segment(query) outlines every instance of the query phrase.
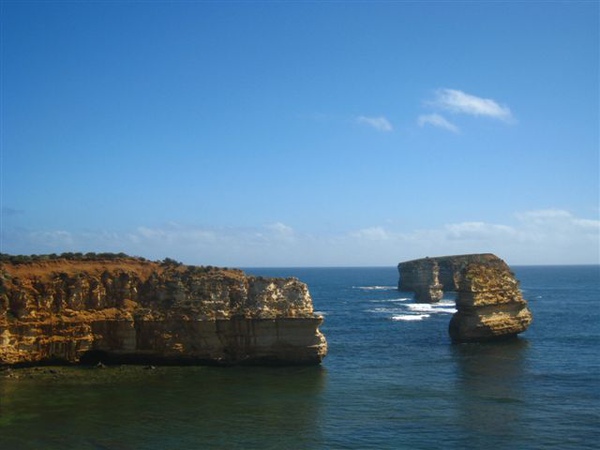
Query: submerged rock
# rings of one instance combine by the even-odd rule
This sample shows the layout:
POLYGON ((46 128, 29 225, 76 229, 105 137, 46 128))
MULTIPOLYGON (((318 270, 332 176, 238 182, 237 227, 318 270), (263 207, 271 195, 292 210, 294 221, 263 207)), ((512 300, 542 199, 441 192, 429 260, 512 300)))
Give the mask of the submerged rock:
POLYGON ((173 364, 319 364, 328 351, 326 341, 318 328, 324 318, 314 313, 308 286, 294 278, 281 279, 248 276, 239 270, 208 267, 185 266, 170 260, 166 263, 151 262, 137 258, 121 257, 109 259, 95 258, 66 259, 55 258, 14 262, 6 257, 0 265, 0 365, 31 364, 58 362, 173 364))

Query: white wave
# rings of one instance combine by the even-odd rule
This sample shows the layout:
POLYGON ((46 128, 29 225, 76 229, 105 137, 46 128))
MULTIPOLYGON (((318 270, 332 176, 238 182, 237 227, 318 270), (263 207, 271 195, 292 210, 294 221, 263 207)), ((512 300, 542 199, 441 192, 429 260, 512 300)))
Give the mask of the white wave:
POLYGON ((406 305, 409 310, 414 311, 420 312, 421 311, 425 311, 429 312, 433 309, 432 305, 428 303, 416 303, 412 304, 408 304, 406 305))
POLYGON ((453 314, 457 311, 454 307, 449 308, 445 308, 442 306, 454 306, 454 302, 450 302, 444 303, 441 302, 436 304, 422 303, 418 303, 410 304, 406 305, 409 310, 416 312, 439 313, 446 313, 453 314))
POLYGON ((430 315, 428 314, 409 314, 407 315, 395 315, 391 317, 392 320, 399 321, 419 321, 430 317, 430 315))
POLYGON ((397 286, 379 286, 375 285, 377 286, 353 286, 354 289, 369 290, 397 290, 397 286))
POLYGON ((444 299, 443 299, 438 302, 431 305, 438 306, 436 305, 443 306, 452 306, 454 307, 456 303, 454 300, 444 299))
POLYGON ((440 313, 442 313, 453 314, 457 312, 457 309, 453 308, 437 308, 433 310, 433 312, 440 313))
POLYGON ((375 308, 371 309, 365 311, 371 313, 386 314, 391 314, 404 311, 400 308, 395 308, 377 307, 379 308, 375 308))
POLYGON ((369 302, 376 303, 388 303, 405 302, 412 299, 407 297, 408 298, 404 298, 384 299, 377 299, 369 300, 369 302))

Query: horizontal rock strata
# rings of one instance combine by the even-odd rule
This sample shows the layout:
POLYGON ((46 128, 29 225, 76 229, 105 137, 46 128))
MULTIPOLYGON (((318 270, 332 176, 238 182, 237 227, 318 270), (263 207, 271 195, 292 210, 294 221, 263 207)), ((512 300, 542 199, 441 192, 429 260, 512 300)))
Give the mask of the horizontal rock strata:
POLYGON ((425 258, 403 262, 398 265, 399 277, 398 289, 402 291, 410 291, 415 293, 415 299, 420 302, 433 303, 441 300, 445 291, 457 291, 457 277, 461 270, 467 265, 473 263, 480 263, 484 264, 494 261, 498 259, 494 254, 487 254, 478 254, 460 255, 425 258))
POLYGON ((456 312, 450 321, 449 332, 451 339, 455 342, 478 342, 513 337, 527 329, 532 320, 532 315, 520 291, 518 282, 504 261, 498 258, 497 260, 490 260, 484 263, 470 263, 461 270, 456 278, 457 286, 456 312))
POLYGON ((89 259, 69 260, 57 258, 16 263, 4 260, 0 267, 0 364, 38 364, 48 362, 63 362, 74 363, 98 360, 105 362, 244 364, 319 364, 326 354, 328 345, 318 328, 323 319, 313 311, 313 304, 307 286, 295 278, 282 279, 247 276, 241 270, 188 266, 172 262, 162 264, 135 258, 121 257, 110 259, 89 259))

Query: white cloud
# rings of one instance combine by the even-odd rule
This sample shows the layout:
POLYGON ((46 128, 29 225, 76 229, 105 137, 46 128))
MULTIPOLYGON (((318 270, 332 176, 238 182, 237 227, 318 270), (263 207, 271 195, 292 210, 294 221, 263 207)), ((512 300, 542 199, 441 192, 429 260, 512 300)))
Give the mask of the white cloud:
POLYGON ((435 127, 441 128, 454 133, 459 133, 460 131, 458 127, 439 114, 433 113, 434 114, 421 115, 418 119, 418 124, 422 127, 426 125, 431 125, 435 127))
POLYGON ((286 225, 280 222, 278 222, 268 225, 267 224, 267 228, 272 231, 280 235, 287 236, 293 236, 294 232, 293 228, 286 225))
MULTIPOLYGON (((530 234, 534 234, 541 240, 545 240, 550 239, 558 241, 563 241, 575 239, 597 239, 600 234, 600 220, 587 219, 577 218, 567 211, 558 209, 545 209, 518 213, 514 216, 520 221, 522 227, 527 230, 530 234)), ((596 243, 596 252, 600 251, 596 243)))
POLYGON ((315 235, 300 232, 279 221, 262 227, 243 228, 239 227, 217 228, 186 226, 171 224, 160 227, 142 227, 123 233, 100 231, 82 233, 50 230, 30 231, 4 229, 2 235, 3 251, 11 254, 78 252, 123 252, 152 259, 172 258, 191 264, 198 264, 237 267, 264 266, 336 266, 394 265, 401 261, 420 257, 453 254, 493 252, 511 264, 599 264, 600 220, 578 217, 560 208, 520 212, 509 218, 503 223, 476 221, 449 223, 425 229, 397 230, 377 225, 339 234, 315 235))
POLYGON ((376 226, 355 231, 349 234, 354 238, 363 239, 370 241, 384 241, 393 237, 384 228, 380 226, 376 226))
POLYGON ((516 235, 516 230, 512 227, 504 225, 495 224, 491 224, 483 222, 462 222, 464 223, 451 224, 445 225, 446 235, 450 240, 474 241, 472 240, 483 241, 488 240, 499 236, 503 236, 507 238, 514 238, 516 235))
POLYGON ((70 246, 74 244, 76 237, 70 232, 62 230, 45 230, 41 231, 34 231, 29 234, 31 241, 36 244, 45 246, 51 249, 57 249, 66 246, 70 246))
POLYGON ((378 117, 374 117, 360 116, 356 119, 357 123, 367 125, 379 131, 388 132, 392 131, 393 127, 386 117, 382 117, 384 116, 378 117))
POLYGON ((506 122, 510 122, 514 120, 511 112, 507 106, 501 105, 491 99, 483 98, 472 95, 459 90, 445 88, 436 91, 436 99, 430 104, 434 107, 456 113, 478 116, 484 116, 501 120, 506 122))
POLYGON ((272 242, 281 243, 286 242, 289 244, 295 243, 295 233, 293 228, 284 224, 280 222, 266 225, 266 233, 259 233, 263 238, 265 242, 272 242))

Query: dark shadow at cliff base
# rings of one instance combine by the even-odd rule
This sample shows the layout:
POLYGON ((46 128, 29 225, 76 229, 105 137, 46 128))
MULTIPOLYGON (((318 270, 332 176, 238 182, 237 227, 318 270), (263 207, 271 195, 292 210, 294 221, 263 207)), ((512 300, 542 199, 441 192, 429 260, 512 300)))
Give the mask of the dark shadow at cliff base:
MULTIPOLYGON (((95 366, 101 364, 114 366, 115 365, 145 365, 168 366, 179 366, 183 367, 190 366, 233 367, 241 366, 252 367, 288 367, 319 366, 322 361, 319 360, 296 362, 292 360, 284 361, 276 357, 252 357, 232 360, 222 359, 209 359, 177 356, 175 357, 161 357, 153 355, 133 354, 116 354, 103 351, 93 350, 85 353, 80 358, 79 365, 88 366, 95 366)), ((54 361, 55 364, 61 361, 54 361)))

